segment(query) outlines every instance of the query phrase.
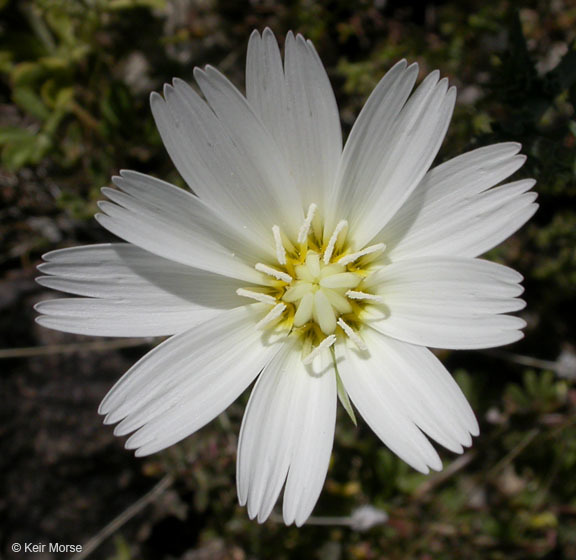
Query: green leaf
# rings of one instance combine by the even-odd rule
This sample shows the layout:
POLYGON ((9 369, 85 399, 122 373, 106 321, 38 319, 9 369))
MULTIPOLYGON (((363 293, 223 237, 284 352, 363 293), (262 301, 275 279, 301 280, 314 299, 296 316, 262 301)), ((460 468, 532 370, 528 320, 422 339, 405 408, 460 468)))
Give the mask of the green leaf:
POLYGON ((41 120, 45 120, 49 117, 50 113, 42 101, 39 95, 34 92, 31 88, 23 86, 14 89, 13 94, 14 101, 25 111, 29 114, 41 120))
POLYGON ((12 140, 6 143, 2 152, 2 163, 8 169, 13 170, 17 170, 28 164, 36 164, 43 158, 52 145, 50 138, 45 133, 34 133, 26 131, 16 140, 12 140))
POLYGON ((30 87, 46 74, 46 70, 40 61, 38 62, 22 62, 15 65, 11 73, 11 78, 14 84, 14 87, 30 87))
POLYGON ((109 0, 107 7, 108 10, 124 10, 138 8, 142 7, 145 8, 157 9, 161 9, 165 8, 166 4, 166 0, 109 0))
POLYGON ((13 142, 24 141, 33 137, 35 133, 23 128, 17 127, 0 127, 0 145, 11 143, 13 142))
POLYGON ((18 170, 34 158, 35 148, 33 137, 28 139, 24 139, 17 142, 13 142, 5 146, 2 152, 2 163, 8 170, 18 170))

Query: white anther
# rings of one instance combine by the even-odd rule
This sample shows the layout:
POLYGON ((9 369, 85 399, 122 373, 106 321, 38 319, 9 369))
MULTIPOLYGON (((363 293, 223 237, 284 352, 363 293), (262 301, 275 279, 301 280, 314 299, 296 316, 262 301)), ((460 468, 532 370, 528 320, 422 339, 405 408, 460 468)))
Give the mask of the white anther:
POLYGON ((344 256, 337 261, 340 265, 347 265, 353 262, 363 256, 374 253, 379 251, 383 251, 387 246, 383 243, 380 243, 367 247, 361 250, 344 256))
POLYGON ((323 260, 324 264, 329 264, 337 242, 338 237, 343 230, 348 227, 348 222, 345 220, 341 220, 337 225, 330 239, 327 247, 324 253, 323 260))
POLYGON ((346 296, 351 299, 358 300, 367 300, 374 301, 379 303, 383 303, 383 298, 380 296, 372 294, 359 291, 348 290, 346 293, 346 296))
POLYGON ((276 279, 287 283, 291 283, 293 279, 290 275, 284 272, 278 270, 262 263, 258 263, 255 265, 255 269, 268 275, 276 279))
POLYGON ((336 336, 332 334, 324 339, 323 339, 321 343, 310 352, 303 360, 303 364, 307 365, 311 364, 314 359, 323 351, 327 349, 333 345, 336 341, 336 336))
POLYGON ((343 329, 345 333, 354 343, 360 350, 367 350, 367 345, 362 339, 346 322, 339 318, 337 324, 343 329))
POLYGON ((286 305, 282 303, 279 303, 273 307, 267 315, 256 324, 256 329, 261 329, 274 321, 282 315, 286 308, 286 305))
POLYGON ((286 251, 283 244, 280 229, 278 225, 274 225, 272 229, 274 237, 275 242, 276 254, 277 259, 280 265, 285 265, 287 261, 286 260, 286 251))
POLYGON ((276 304, 276 300, 273 296, 259 292, 254 291, 242 288, 236 290, 237 295, 244 297, 250 298, 263 303, 270 304, 276 304))
POLYGON ((297 239, 298 243, 304 243, 308 236, 311 226, 315 214, 317 209, 317 205, 313 202, 309 207, 305 220, 299 230, 297 239))

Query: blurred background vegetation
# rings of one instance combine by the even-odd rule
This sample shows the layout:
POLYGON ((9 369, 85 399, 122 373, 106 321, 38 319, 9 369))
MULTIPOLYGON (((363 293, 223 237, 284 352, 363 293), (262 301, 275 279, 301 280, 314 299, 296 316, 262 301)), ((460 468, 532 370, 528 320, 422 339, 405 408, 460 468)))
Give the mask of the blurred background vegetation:
POLYGON ((576 281, 576 119, 576 6, 572 0, 370 0, 307 0, 278 2, 267 0, 0 0, 0 366, 1 370, 0 549, 7 558, 52 558, 10 552, 12 542, 53 542, 98 545, 90 557, 109 559, 192 559, 308 558, 321 560, 399 558, 475 559, 576 558, 576 375, 574 286, 576 281), (499 351, 440 353, 473 404, 483 430, 471 449, 460 457, 442 451, 445 471, 428 477, 417 474, 391 454, 361 422, 356 429, 343 414, 339 419, 332 463, 321 499, 308 526, 286 529, 276 516, 262 526, 250 521, 237 503, 234 480, 237 437, 246 395, 219 419, 178 446, 150 458, 136 460, 100 421, 95 410, 107 387, 155 341, 114 341, 61 334, 35 326, 32 304, 50 296, 32 281, 42 253, 50 249, 112 239, 92 220, 101 187, 121 168, 137 169, 182 185, 162 146, 148 107, 148 94, 175 76, 191 80, 194 65, 214 64, 242 87, 246 46, 251 29, 270 26, 280 38, 291 28, 312 39, 325 63, 336 92, 346 133, 369 93, 387 69, 402 57, 421 63, 422 74, 438 67, 459 89, 458 106, 439 160, 497 141, 519 140, 530 159, 518 176, 536 177, 541 210, 523 230, 488 256, 521 270, 526 279, 526 339, 499 351), (366 504, 387 512, 389 521, 369 528, 350 523, 349 516, 366 504))

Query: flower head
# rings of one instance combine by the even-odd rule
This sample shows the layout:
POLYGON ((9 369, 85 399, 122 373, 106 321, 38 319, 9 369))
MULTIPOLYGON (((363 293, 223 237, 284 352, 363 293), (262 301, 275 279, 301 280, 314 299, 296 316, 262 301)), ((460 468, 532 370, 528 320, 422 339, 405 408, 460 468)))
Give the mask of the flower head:
POLYGON ((477 149, 430 169, 447 129, 456 92, 434 71, 413 91, 419 69, 401 60, 384 76, 367 101, 343 149, 338 111, 328 78, 312 44, 299 35, 286 37, 284 61, 271 30, 252 34, 248 49, 245 96, 213 67, 194 71, 202 96, 180 79, 150 97, 154 118, 171 159, 194 194, 138 172, 124 171, 112 179, 117 188, 102 189, 108 200, 100 204, 99 223, 127 242, 66 249, 46 254, 40 284, 83 297, 41 302, 39 324, 68 332, 115 336, 171 336, 136 363, 109 392, 99 409, 118 436, 131 434, 125 446, 142 456, 157 452, 187 437, 217 416, 257 378, 243 421, 239 441, 237 480, 239 497, 252 518, 267 519, 284 485, 283 513, 286 523, 303 524, 315 505, 325 479, 332 446, 338 397, 352 416, 352 405, 391 450, 421 473, 443 466, 428 437, 459 454, 479 430, 474 414, 452 377, 427 347, 458 349, 483 348, 511 343, 520 338, 524 320, 505 314, 522 309, 520 275, 507 267, 476 258, 515 232, 535 211, 532 179, 498 185, 524 164, 517 143, 505 143, 477 149))

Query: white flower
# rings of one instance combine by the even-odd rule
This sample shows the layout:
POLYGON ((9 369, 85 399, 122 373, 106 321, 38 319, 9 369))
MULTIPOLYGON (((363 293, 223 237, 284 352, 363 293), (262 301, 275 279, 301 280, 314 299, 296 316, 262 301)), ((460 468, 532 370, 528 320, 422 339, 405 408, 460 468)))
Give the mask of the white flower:
POLYGON ((457 385, 428 347, 467 349, 504 345, 522 338, 523 319, 504 314, 522 309, 520 274, 504 266, 476 258, 515 232, 535 211, 532 179, 496 186, 523 165, 519 144, 507 143, 477 149, 429 170, 445 134, 454 107, 455 91, 434 71, 413 92, 418 66, 399 62, 382 79, 366 103, 342 149, 338 111, 328 78, 312 44, 300 36, 287 35, 284 62, 271 30, 251 35, 248 51, 245 97, 214 68, 196 69, 195 76, 204 99, 180 79, 151 96, 152 112, 169 155, 195 195, 152 177, 126 170, 112 180, 118 189, 102 189, 110 201, 100 203, 99 223, 128 242, 66 249, 47 253, 40 284, 83 297, 42 302, 37 306, 41 325, 68 332, 112 336, 172 336, 136 363, 111 390, 99 408, 119 436, 132 433, 125 446, 141 457, 161 450, 190 435, 220 414, 256 379, 240 432, 237 477, 239 498, 252 518, 267 519, 284 485, 284 522, 303 525, 317 501, 327 472, 334 434, 337 394, 351 415, 351 403, 390 449, 419 472, 442 469, 440 457, 424 434, 458 454, 478 432, 477 420, 457 385))

